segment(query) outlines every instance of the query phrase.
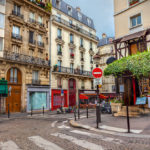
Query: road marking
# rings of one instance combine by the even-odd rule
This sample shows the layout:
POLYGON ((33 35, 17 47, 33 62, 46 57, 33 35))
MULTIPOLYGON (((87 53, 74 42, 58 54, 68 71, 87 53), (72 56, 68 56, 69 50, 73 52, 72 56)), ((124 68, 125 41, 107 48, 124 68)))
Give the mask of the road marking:
POLYGON ((53 126, 53 129, 58 121, 54 121, 51 125, 52 128, 53 126))
POLYGON ((58 137, 62 139, 65 139, 77 145, 89 150, 104 150, 104 149, 101 145, 97 145, 93 143, 87 142, 89 141, 81 140, 80 140, 74 137, 70 136, 60 133, 53 133, 55 134, 50 134, 56 137, 58 137))
POLYGON ((64 123, 63 124, 67 123, 69 121, 67 120, 62 122, 64 123))
POLYGON ((3 150, 22 150, 12 141, 6 141, 8 142, 0 143, 0 149, 3 150))
POLYGON ((60 125, 62 126, 58 126, 58 128, 63 129, 70 129, 70 127, 65 125, 60 125))
POLYGON ((55 144, 51 142, 46 140, 39 136, 31 136, 33 137, 28 137, 29 139, 30 140, 35 143, 35 144, 41 148, 43 148, 45 150, 65 150, 55 144))
MULTIPOLYGON (((99 126, 99 128, 112 131, 118 132, 127 133, 127 129, 120 128, 114 127, 103 125, 101 126, 99 126)), ((132 133, 134 133, 138 134, 142 132, 142 130, 131 130, 132 133)))
POLYGON ((98 139, 108 142, 112 142, 116 144, 120 144, 124 142, 123 141, 119 139, 117 139, 101 136, 103 135, 92 134, 94 133, 85 132, 77 130, 74 130, 70 131, 70 132, 82 135, 89 136, 89 137, 98 139))

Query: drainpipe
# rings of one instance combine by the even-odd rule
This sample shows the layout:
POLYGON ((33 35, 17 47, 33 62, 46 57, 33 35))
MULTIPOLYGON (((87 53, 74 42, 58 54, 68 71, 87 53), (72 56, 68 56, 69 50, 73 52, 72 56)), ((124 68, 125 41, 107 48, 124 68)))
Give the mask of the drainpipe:
MULTIPOLYGON (((50 20, 48 21, 50 21, 49 26, 49 60, 50 66, 49 79, 49 105, 50 103, 49 109, 51 109, 51 92, 52 94, 51 89, 51 74, 52 76, 51 71, 51 36, 52 38, 51 33, 51 28, 52 24, 51 26, 52 22, 52 16, 50 16, 50 20)), ((51 9, 51 11, 52 11, 52 10, 51 9)), ((51 15, 52 15, 52 14, 51 13, 51 15)))

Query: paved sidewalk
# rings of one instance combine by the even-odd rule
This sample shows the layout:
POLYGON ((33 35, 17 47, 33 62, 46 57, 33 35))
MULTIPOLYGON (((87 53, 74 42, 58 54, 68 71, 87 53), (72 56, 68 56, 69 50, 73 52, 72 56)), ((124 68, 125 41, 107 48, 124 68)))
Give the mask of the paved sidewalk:
MULTIPOLYGON (((126 132, 127 128, 127 122, 126 117, 115 117, 110 114, 102 114, 102 123, 99 123, 99 130, 104 130, 116 132, 126 132)), ((131 132, 132 130, 136 131, 133 133, 142 134, 150 135, 150 115, 146 115, 148 116, 142 116, 134 118, 130 118, 130 122, 131 132)), ((88 118, 83 118, 76 121, 76 126, 82 125, 86 127, 95 128, 96 128, 96 117, 90 117, 87 119, 88 118)))

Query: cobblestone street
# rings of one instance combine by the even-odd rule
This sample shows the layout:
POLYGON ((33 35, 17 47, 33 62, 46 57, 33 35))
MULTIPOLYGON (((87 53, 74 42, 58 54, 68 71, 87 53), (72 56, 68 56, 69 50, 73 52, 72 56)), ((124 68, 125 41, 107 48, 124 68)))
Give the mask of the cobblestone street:
MULTIPOLYGON (((80 128, 74 128, 69 125, 69 118, 73 117, 73 114, 47 115, 43 116, 39 114, 40 115, 33 115, 32 117, 28 116, 16 119, 15 118, 10 120, 4 120, 0 121, 0 149, 3 150, 43 150, 41 149, 48 150, 63 150, 61 149, 68 150, 82 150, 86 149, 93 150, 150 150, 150 138, 137 138, 113 135, 104 133, 85 130, 80 128)), ((89 114, 90 118, 93 118, 94 112, 89 114)), ((85 114, 81 114, 81 118, 85 118, 85 114)))

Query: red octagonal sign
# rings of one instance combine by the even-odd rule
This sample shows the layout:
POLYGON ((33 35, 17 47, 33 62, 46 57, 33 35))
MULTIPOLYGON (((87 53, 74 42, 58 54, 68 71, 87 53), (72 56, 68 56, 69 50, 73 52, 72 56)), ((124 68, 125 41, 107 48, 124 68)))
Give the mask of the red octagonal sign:
POLYGON ((102 69, 98 68, 94 68, 96 69, 93 69, 92 73, 95 78, 101 78, 102 76, 102 69))

